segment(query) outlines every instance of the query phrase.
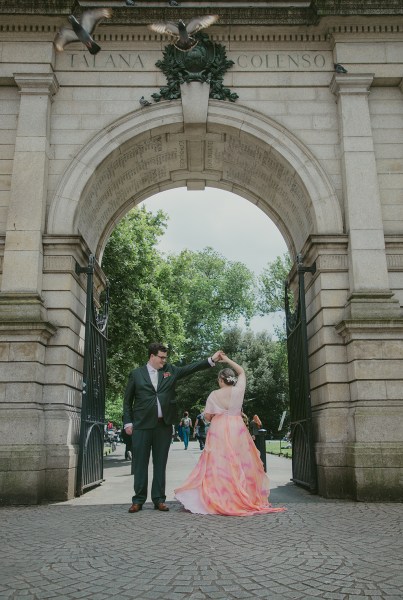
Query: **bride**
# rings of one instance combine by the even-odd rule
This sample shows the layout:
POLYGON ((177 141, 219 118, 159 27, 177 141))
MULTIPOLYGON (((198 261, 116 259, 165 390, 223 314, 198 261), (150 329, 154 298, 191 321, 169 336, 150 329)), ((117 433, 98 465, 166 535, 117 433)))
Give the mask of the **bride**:
POLYGON ((222 369, 217 376, 219 389, 212 391, 207 400, 205 410, 205 419, 211 422, 207 435, 205 447, 197 464, 183 485, 175 490, 175 496, 190 512, 200 514, 215 514, 235 516, 243 516, 285 511, 285 508, 274 508, 268 503, 269 489, 269 480, 264 471, 259 453, 241 416, 241 411, 246 384, 245 370, 222 352, 220 356, 220 362, 226 362, 231 368, 222 369))

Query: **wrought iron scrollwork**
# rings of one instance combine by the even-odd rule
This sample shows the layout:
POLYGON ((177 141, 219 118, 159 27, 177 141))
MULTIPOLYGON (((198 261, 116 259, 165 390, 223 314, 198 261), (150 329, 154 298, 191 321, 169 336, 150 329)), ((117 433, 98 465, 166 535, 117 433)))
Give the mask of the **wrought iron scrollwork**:
POLYGON ((293 449, 292 465, 294 482, 308 488, 313 492, 316 491, 316 467, 314 455, 314 444, 311 411, 311 400, 309 374, 306 315, 304 277, 306 272, 315 273, 316 269, 315 263, 310 267, 304 267, 302 254, 296 257, 296 268, 298 276, 298 291, 295 309, 290 306, 290 296, 289 281, 285 285, 285 296, 287 344, 289 376, 291 432, 293 449))
POLYGON ((86 310, 83 379, 80 439, 77 472, 77 494, 81 495, 84 490, 103 482, 103 434, 105 419, 106 358, 109 299, 109 290, 107 285, 102 307, 97 306, 94 299, 94 287, 93 280, 95 264, 95 257, 91 255, 87 267, 76 266, 76 273, 87 273, 86 310))

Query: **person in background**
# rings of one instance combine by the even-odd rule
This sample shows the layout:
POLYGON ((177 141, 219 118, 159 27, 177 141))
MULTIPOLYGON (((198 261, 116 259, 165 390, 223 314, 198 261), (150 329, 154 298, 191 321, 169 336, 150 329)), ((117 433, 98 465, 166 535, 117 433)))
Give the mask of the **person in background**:
POLYGON ((257 436, 259 431, 262 427, 262 423, 259 417, 255 414, 252 419, 250 423, 250 431, 252 438, 254 441, 256 446, 257 446, 257 442, 256 437, 257 436))
POLYGON ((182 433, 184 445, 184 449, 187 450, 188 448, 189 439, 190 435, 190 430, 192 426, 192 421, 189 416, 189 412, 185 411, 180 423, 181 423, 182 429, 182 433))
POLYGON ((178 436, 181 441, 183 441, 183 435, 181 422, 179 422, 178 427, 178 436))
POLYGON ((204 412, 197 415, 195 422, 194 431, 194 436, 198 440, 199 444, 200 450, 203 450, 205 445, 207 430, 207 426, 204 415, 204 412))

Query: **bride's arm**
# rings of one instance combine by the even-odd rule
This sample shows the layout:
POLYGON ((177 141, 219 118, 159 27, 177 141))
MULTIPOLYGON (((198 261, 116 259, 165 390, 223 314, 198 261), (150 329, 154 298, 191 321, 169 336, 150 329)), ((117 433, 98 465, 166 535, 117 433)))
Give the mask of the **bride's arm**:
POLYGON ((233 368, 238 376, 244 374, 245 372, 242 366, 241 366, 234 361, 229 358, 225 353, 221 352, 221 358, 220 362, 224 362, 228 364, 231 368, 233 368))
POLYGON ((204 413, 204 417, 206 421, 211 422, 211 421, 214 416, 214 414, 212 413, 204 413))

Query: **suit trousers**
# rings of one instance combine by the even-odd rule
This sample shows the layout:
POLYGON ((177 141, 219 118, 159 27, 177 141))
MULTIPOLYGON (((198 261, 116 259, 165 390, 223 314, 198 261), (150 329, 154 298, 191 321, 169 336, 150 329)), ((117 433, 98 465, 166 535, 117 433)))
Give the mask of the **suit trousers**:
POLYGON ((166 500, 165 490, 166 480, 166 466, 171 443, 172 429, 172 425, 159 422, 153 429, 142 429, 133 431, 134 482, 134 495, 132 498, 132 503, 137 504, 142 504, 146 501, 148 492, 148 469, 150 454, 152 452, 153 470, 153 475, 151 491, 151 499, 155 505, 166 500))

